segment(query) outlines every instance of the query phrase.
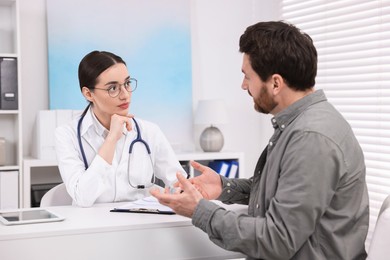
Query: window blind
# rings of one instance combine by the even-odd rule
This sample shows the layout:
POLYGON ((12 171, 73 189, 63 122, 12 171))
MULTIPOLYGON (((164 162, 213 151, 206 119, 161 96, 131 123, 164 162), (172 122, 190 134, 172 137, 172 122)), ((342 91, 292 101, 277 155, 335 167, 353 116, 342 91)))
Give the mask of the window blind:
POLYGON ((390 193, 390 0, 345 0, 341 1, 317 0, 308 1, 300 0, 282 0, 281 5, 281 19, 294 24, 312 37, 318 52, 318 72, 316 80, 316 89, 323 89, 331 103, 341 112, 351 125, 364 152, 367 173, 366 177, 370 202, 370 218, 369 231, 366 242, 366 249, 368 249, 381 205, 383 201, 390 193))

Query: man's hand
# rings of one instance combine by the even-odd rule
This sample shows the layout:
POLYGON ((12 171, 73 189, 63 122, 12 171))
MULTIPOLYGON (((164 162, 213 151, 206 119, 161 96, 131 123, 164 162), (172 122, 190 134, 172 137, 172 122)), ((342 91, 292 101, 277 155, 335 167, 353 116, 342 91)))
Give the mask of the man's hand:
POLYGON ((192 185, 190 181, 185 178, 180 172, 176 174, 181 188, 181 192, 175 192, 174 194, 170 194, 169 189, 170 188, 166 188, 164 193, 161 193, 159 189, 153 189, 150 191, 151 195, 157 198, 160 203, 169 207, 173 209, 177 214, 185 216, 191 218, 193 214, 196 207, 201 199, 203 198, 200 192, 192 185))
POLYGON ((218 174, 210 168, 203 165, 194 161, 190 161, 193 168, 201 173, 202 174, 198 176, 191 179, 189 180, 202 195, 205 199, 212 200, 217 199, 220 195, 222 192, 222 184, 221 179, 219 174, 218 174))

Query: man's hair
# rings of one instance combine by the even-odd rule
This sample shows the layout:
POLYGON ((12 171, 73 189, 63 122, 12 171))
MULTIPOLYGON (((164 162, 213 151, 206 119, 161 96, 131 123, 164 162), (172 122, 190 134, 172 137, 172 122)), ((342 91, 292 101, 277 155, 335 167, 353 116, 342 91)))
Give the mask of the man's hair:
POLYGON ((248 27, 244 33, 240 38, 239 47, 240 52, 247 54, 251 63, 253 69, 263 81, 268 80, 271 75, 276 74, 281 75, 289 87, 296 90, 305 90, 314 87, 317 70, 317 52, 309 35, 302 33, 296 26, 280 21, 271 21, 269 22, 260 22, 248 27))

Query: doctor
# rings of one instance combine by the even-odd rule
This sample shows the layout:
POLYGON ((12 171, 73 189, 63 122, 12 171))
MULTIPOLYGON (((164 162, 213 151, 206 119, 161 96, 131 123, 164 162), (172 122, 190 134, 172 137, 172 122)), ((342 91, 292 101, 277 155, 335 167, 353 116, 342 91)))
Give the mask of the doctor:
POLYGON ((79 65, 78 72, 80 88, 83 95, 89 103, 81 116, 70 123, 57 128, 55 134, 56 150, 60 173, 69 194, 73 199, 73 204, 83 207, 89 207, 96 203, 136 200, 145 196, 149 196, 149 189, 154 185, 156 177, 162 180, 166 186, 170 186, 177 181, 175 173, 178 171, 186 177, 185 172, 178 161, 169 143, 157 125, 128 115, 132 92, 137 88, 137 80, 130 77, 126 64, 122 58, 112 53, 103 51, 94 51, 84 56, 79 65))

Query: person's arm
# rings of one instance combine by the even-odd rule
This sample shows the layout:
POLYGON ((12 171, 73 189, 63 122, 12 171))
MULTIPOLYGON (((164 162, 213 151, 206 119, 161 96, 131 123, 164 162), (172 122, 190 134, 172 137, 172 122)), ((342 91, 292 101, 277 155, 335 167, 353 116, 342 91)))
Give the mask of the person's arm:
MULTIPOLYGON (((315 231, 317 223, 327 208, 334 193, 343 168, 342 155, 336 145, 319 134, 305 134, 292 139, 280 164, 280 173, 267 173, 271 174, 279 174, 278 188, 264 217, 251 217, 244 215, 239 215, 225 210, 207 201, 201 200, 193 215, 193 224, 208 233, 211 240, 225 249, 240 251, 256 258, 273 259, 290 259, 315 231)), ((251 194, 257 197, 258 194, 251 194)))
MULTIPOLYGON (((115 190, 110 191, 110 186, 106 183, 111 183, 115 175, 115 172, 112 166, 112 162, 115 151, 116 142, 123 136, 123 126, 124 124, 129 132, 131 129, 130 119, 133 115, 121 116, 115 114, 111 117, 110 132, 99 149, 97 154, 93 157, 87 171, 85 168, 80 152, 76 128, 68 125, 57 128, 55 134, 56 152, 61 176, 67 188, 67 190, 76 205, 83 207, 91 207, 99 197, 106 192, 110 192, 114 195, 115 190)), ((84 147, 85 150, 89 147, 84 147)))
POLYGON ((98 153, 108 164, 112 164, 112 161, 115 153, 116 145, 119 139, 122 137, 123 133, 123 126, 125 125, 127 131, 131 131, 132 127, 131 126, 130 120, 133 116, 134 115, 122 116, 116 114, 111 115, 110 126, 110 130, 102 145, 99 149, 98 153))
MULTIPOLYGON (((255 216, 239 215, 234 212, 228 211, 217 205, 205 199, 200 199, 192 214, 192 223, 206 232, 212 241, 225 249, 238 251, 255 258, 272 259, 289 259, 311 238, 316 245, 321 244, 321 239, 313 234, 321 217, 327 209, 339 183, 340 176, 346 172, 343 156, 338 147, 325 137, 312 133, 299 136, 292 139, 290 145, 286 150, 283 159, 279 162, 280 172, 271 172, 267 174, 279 174, 279 180, 277 189, 264 216, 260 217, 255 209, 255 216)), ((180 208, 178 208, 179 212, 186 212, 180 208)), ((252 197, 260 194, 251 194, 252 197)), ((175 207, 177 203, 171 203, 175 207)))
POLYGON ((226 204, 236 204, 234 203, 248 205, 249 201, 250 193, 252 182, 252 177, 248 179, 238 178, 240 179, 234 178, 235 179, 229 178, 227 178, 223 176, 220 176, 221 178, 223 189, 221 194, 217 199, 221 201, 226 204))
POLYGON ((68 193, 72 198, 75 204, 82 207, 89 207, 93 205, 96 200, 107 188, 105 183, 114 172, 111 165, 104 160, 101 156, 97 155, 94 158, 86 171, 79 149, 76 130, 68 124, 57 128, 55 132, 55 145, 58 164, 61 176, 67 188, 68 193))

